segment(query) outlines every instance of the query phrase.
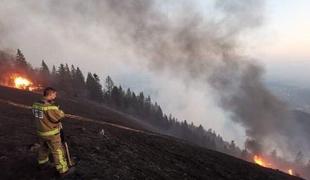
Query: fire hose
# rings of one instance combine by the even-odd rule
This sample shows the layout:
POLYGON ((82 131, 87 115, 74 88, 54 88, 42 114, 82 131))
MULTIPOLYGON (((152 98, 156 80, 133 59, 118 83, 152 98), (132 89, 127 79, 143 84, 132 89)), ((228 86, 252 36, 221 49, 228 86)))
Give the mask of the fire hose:
MULTIPOLYGON (((66 117, 70 119, 74 119, 80 121, 94 123, 99 124, 112 126, 114 127, 132 131, 142 133, 152 134, 155 135, 153 133, 147 132, 140 130, 134 129, 124 126, 111 123, 92 119, 80 116, 71 114, 65 114, 65 118, 66 117)), ((70 153, 67 141, 65 135, 64 130, 62 126, 62 124, 60 124, 60 134, 62 143, 64 147, 66 158, 68 162, 68 165, 71 167, 75 165, 75 163, 72 159, 70 153)), ((25 109, 32 109, 32 107, 27 105, 21 104, 6 100, 0 99, 0 102, 5 103, 9 105, 25 109)))
MULTIPOLYGON (((81 121, 93 123, 104 125, 106 125, 122 129, 136 132, 141 133, 147 134, 150 135, 155 135, 157 136, 158 134, 153 133, 128 127, 112 123, 103 121, 101 121, 93 119, 80 116, 71 114, 65 114, 65 117, 76 120, 81 121)), ((27 105, 21 104, 6 100, 0 99, 0 102, 17 107, 25 109, 32 109, 32 107, 27 105)))

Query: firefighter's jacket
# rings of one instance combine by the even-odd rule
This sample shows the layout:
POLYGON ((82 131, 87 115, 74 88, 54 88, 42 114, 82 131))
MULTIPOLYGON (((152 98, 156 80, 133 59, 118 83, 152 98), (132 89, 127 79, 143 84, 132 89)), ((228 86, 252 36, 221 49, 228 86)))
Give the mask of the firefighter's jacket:
POLYGON ((60 133, 61 124, 60 120, 65 117, 64 111, 60 110, 58 106, 52 103, 46 102, 48 101, 41 100, 41 101, 34 103, 32 107, 32 110, 35 117, 35 122, 37 130, 38 135, 41 136, 48 136, 55 135, 60 133))

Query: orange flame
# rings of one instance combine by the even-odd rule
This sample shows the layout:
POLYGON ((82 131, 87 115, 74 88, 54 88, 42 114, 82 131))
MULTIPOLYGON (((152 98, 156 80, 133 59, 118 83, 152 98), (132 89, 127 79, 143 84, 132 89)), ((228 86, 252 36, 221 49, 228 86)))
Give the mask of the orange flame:
MULTIPOLYGON (((262 157, 258 155, 254 155, 253 159, 255 163, 261 166, 269 168, 274 168, 271 166, 273 166, 272 164, 268 162, 262 157)), ((293 169, 288 169, 287 172, 289 175, 293 175, 295 174, 293 169)))
POLYGON ((294 175, 293 169, 289 169, 288 172, 288 174, 293 175, 294 175))
POLYGON ((19 74, 14 73, 9 75, 8 75, 4 81, 0 83, 2 85, 19 89, 23 90, 34 91, 40 89, 40 85, 34 85, 34 83, 28 78, 24 76, 19 74))
POLYGON ((31 90, 32 89, 28 87, 32 86, 33 83, 29 80, 25 78, 19 76, 14 79, 14 84, 15 88, 20 89, 27 89, 31 90))
POLYGON ((254 159, 253 157, 255 163, 261 166, 265 167, 269 167, 273 166, 261 157, 257 155, 254 155, 254 159))

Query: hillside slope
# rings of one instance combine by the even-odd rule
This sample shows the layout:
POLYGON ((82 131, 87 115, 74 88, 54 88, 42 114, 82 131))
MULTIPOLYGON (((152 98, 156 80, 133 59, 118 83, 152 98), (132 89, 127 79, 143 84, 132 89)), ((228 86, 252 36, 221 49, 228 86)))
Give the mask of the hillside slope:
MULTIPOLYGON (((254 180, 296 180, 300 179, 281 172, 261 167, 218 152, 195 146, 177 139, 153 133, 148 133, 147 128, 136 121, 103 107, 89 107, 89 104, 85 104, 62 99, 59 103, 67 112, 85 117, 122 125, 128 127, 143 130, 137 131, 129 129, 125 129, 105 124, 86 122, 68 118, 64 122, 65 130, 73 156, 78 157, 79 161, 76 174, 66 179, 202 179, 219 180, 223 179, 254 180), (106 133, 103 135, 98 134, 103 128, 106 133)), ((28 92, 21 91, 0 87, 0 133, 0 179, 53 179, 54 175, 53 169, 42 171, 38 171, 36 167, 36 162, 35 153, 32 145, 36 142, 35 130, 32 120, 31 111, 5 102, 8 101, 29 105, 39 97, 38 95, 28 92)))

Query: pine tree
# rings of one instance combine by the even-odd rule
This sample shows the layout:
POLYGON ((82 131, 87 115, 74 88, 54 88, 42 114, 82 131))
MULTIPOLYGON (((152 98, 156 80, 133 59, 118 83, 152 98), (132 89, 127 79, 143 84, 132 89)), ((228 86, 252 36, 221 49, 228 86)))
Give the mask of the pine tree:
POLYGON ((112 91, 114 86, 114 83, 110 76, 107 76, 105 83, 106 91, 109 96, 111 96, 112 91))
POLYGON ((67 95, 72 96, 73 94, 72 80, 70 72, 70 70, 67 64, 66 65, 62 64, 61 63, 58 69, 57 76, 57 85, 58 89, 59 89, 67 93, 67 95))
POLYGON ((66 85, 65 78, 65 68, 64 64, 60 64, 57 71, 57 88, 61 90, 64 90, 66 85))
POLYGON ((84 76, 80 69, 78 68, 80 67, 75 68, 72 64, 71 68, 71 72, 70 72, 72 80, 72 83, 74 95, 75 97, 84 96, 85 96, 86 92, 85 81, 84 76))
POLYGON ((82 72, 79 68, 78 66, 73 77, 73 86, 76 91, 77 95, 80 96, 80 95, 84 96, 86 92, 86 87, 85 80, 84 76, 82 72))
POLYGON ((22 74, 26 74, 30 75, 29 74, 33 72, 31 72, 31 68, 29 64, 28 64, 24 55, 19 48, 18 50, 17 48, 17 52, 15 60, 15 66, 17 70, 17 72, 22 74))
POLYGON ((102 86, 100 82, 99 76, 97 74, 93 74, 93 76, 95 80, 96 95, 98 100, 100 101, 98 102, 102 102, 103 98, 103 90, 102 86))
POLYGON ((57 85, 58 81, 57 72, 55 65, 53 65, 52 68, 52 70, 50 74, 50 82, 51 86, 56 87, 58 87, 58 83, 57 85))
POLYGON ((76 70, 74 66, 75 65, 71 65, 71 69, 70 73, 72 78, 74 79, 74 77, 76 74, 76 70))
POLYGON ((141 108, 145 105, 144 104, 145 101, 143 92, 140 92, 139 96, 138 97, 138 101, 141 108))
POLYGON ((137 98, 138 102, 138 106, 137 113, 141 115, 141 117, 144 113, 144 108, 145 106, 144 105, 145 101, 143 92, 140 92, 137 98))
POLYGON ((131 108, 129 109, 131 109, 131 113, 136 114, 137 114, 137 111, 136 110, 138 106, 136 105, 138 104, 137 101, 137 97, 135 93, 133 91, 131 94, 131 99, 130 104, 131 108))
POLYGON ((76 71, 75 78, 79 84, 84 86, 85 84, 85 79, 83 74, 79 67, 77 67, 76 71))
POLYGON ((50 75, 55 76, 57 75, 57 73, 55 65, 53 65, 52 70, 52 74, 50 75))
POLYGON ((40 74, 40 84, 44 87, 48 86, 50 83, 50 72, 48 66, 43 59, 41 63, 40 74))
POLYGON ((151 107, 152 101, 151 103, 151 98, 149 95, 145 100, 144 106, 145 108, 144 107, 145 115, 146 117, 150 115, 151 111, 151 107))
POLYGON ((124 108, 124 102, 125 96, 125 92, 122 87, 123 86, 119 86, 118 89, 120 98, 120 102, 118 103, 120 103, 119 107, 122 111, 124 108))
POLYGON ((92 100, 99 102, 102 102, 103 100, 103 95, 102 86, 101 86, 99 77, 95 74, 88 73, 87 79, 86 81, 86 85, 88 93, 88 97, 92 100))
POLYGON ((112 90, 111 95, 112 104, 116 107, 120 107, 121 103, 121 94, 119 90, 115 85, 112 90))
POLYGON ((155 103, 153 113, 154 118, 155 122, 154 123, 159 126, 162 127, 164 126, 163 119, 163 113, 161 108, 157 103, 156 101, 155 103))
POLYGON ((70 69, 67 63, 65 66, 65 77, 67 81, 70 81, 72 78, 70 69))
POLYGON ((46 64, 44 60, 42 60, 41 65, 40 71, 44 73, 49 75, 50 73, 50 71, 47 64, 46 64))
POLYGON ((22 68, 27 68, 28 66, 28 64, 23 54, 20 49, 17 49, 16 59, 16 63, 17 67, 22 68))
POLYGON ((126 94, 125 92, 123 99, 124 97, 123 103, 124 109, 127 113, 130 107, 131 99, 131 94, 132 96, 131 91, 129 87, 126 92, 126 94))

